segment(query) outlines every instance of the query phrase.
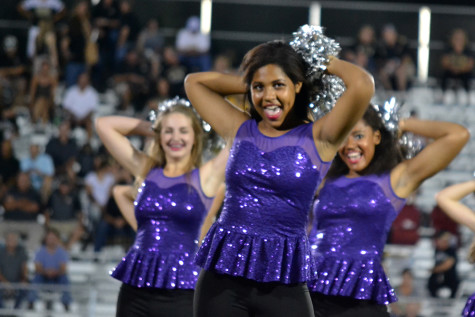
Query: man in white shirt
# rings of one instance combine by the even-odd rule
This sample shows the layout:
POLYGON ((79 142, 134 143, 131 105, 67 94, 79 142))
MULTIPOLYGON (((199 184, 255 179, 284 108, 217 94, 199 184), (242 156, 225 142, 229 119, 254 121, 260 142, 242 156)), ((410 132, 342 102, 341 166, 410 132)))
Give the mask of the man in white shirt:
POLYGON ((197 16, 193 16, 187 19, 186 27, 179 31, 176 38, 176 48, 179 54, 180 60, 181 63, 188 68, 188 72, 207 71, 211 69, 211 58, 209 52, 211 43, 209 34, 205 34, 200 31, 200 20, 197 16))
POLYGON ((73 126, 78 125, 83 127, 87 130, 88 140, 92 137, 93 130, 92 123, 92 116, 99 104, 99 97, 97 92, 89 83, 89 75, 86 73, 82 73, 78 78, 78 83, 67 89, 63 101, 63 107, 68 113, 70 115, 73 126))

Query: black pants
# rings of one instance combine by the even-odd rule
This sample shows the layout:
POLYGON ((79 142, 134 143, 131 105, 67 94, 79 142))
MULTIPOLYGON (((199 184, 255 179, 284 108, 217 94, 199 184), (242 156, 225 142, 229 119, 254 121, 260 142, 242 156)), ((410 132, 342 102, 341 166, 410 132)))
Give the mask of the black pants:
POLYGON ((293 316, 304 317, 313 317, 313 311, 311 306, 311 302, 307 286, 303 283, 289 285, 278 283, 262 283, 238 277, 223 275, 208 271, 202 270, 199 277, 195 292, 194 307, 194 317, 289 317, 293 316))
POLYGON ((140 288, 131 286, 126 284, 122 284, 118 297, 117 306, 116 317, 188 317, 192 317, 193 313, 193 290, 172 290, 148 288, 140 288))
POLYGON ((316 292, 311 292, 310 294, 315 314, 315 317, 390 317, 386 305, 381 305, 369 300, 360 300, 349 297, 339 296, 331 296, 316 292))
POLYGON ((465 90, 468 91, 470 90, 470 82, 472 77, 471 72, 463 73, 456 74, 449 71, 445 71, 442 76, 441 81, 441 87, 443 91, 447 90, 449 82, 449 78, 455 81, 460 81, 460 82, 465 90))
POLYGON ((459 285, 459 281, 457 277, 453 274, 434 273, 429 277, 428 284, 428 288, 430 293, 432 297, 437 297, 437 293, 439 289, 445 286, 450 288, 451 292, 450 298, 455 298, 457 290, 459 285))

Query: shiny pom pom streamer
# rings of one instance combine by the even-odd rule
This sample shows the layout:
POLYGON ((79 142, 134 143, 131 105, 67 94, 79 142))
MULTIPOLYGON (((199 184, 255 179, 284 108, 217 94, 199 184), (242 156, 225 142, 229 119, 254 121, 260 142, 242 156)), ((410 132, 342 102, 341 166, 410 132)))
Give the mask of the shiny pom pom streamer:
POLYGON ((154 110, 150 111, 148 117, 149 121, 154 122, 157 120, 159 114, 175 106, 180 105, 192 108, 196 116, 198 117, 202 124, 203 130, 207 133, 211 131, 211 127, 208 123, 201 119, 201 118, 192 107, 190 102, 187 100, 183 98, 177 96, 173 98, 165 100, 159 103, 157 107, 157 110, 154 110))
POLYGON ((323 34, 324 28, 319 26, 315 26, 306 24, 300 27, 297 32, 293 32, 293 39, 289 44, 297 53, 301 55, 303 59, 308 65, 307 78, 314 84, 319 81, 320 83, 319 88, 315 95, 311 96, 309 107, 311 108, 312 115, 315 120, 319 119, 331 110, 335 104, 337 100, 345 90, 345 86, 342 79, 336 76, 325 73, 330 56, 338 56, 341 50, 339 43, 323 34))
POLYGON ((398 132, 399 128, 399 123, 400 117, 399 113, 401 106, 395 97, 391 97, 382 104, 384 105, 378 105, 376 104, 372 106, 378 113, 385 127, 393 136, 397 137, 398 132))
MULTIPOLYGON (((388 131, 396 138, 398 138, 399 132, 399 123, 401 116, 402 104, 399 103, 395 97, 391 97, 381 105, 374 104, 373 107, 377 112, 382 121, 383 124, 388 131)), ((426 139, 420 136, 409 132, 405 132, 400 136, 398 141, 404 155, 405 159, 410 159, 417 155, 426 145, 426 139)))

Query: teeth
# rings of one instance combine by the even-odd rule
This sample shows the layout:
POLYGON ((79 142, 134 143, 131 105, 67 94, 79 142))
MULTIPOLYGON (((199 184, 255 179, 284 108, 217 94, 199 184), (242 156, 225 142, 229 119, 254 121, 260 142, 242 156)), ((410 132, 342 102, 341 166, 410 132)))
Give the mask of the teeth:
POLYGON ((352 153, 347 155, 348 157, 348 158, 352 159, 356 159, 360 157, 362 155, 359 153, 352 153))
POLYGON ((276 106, 270 106, 272 107, 268 107, 264 109, 265 112, 271 115, 273 115, 280 111, 280 107, 276 106))

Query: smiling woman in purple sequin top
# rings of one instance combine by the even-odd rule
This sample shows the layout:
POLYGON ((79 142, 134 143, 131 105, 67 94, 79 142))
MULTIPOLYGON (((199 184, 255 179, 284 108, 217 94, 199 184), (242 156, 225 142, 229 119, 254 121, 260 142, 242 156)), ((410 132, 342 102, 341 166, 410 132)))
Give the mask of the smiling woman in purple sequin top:
POLYGON ((363 117, 353 129, 332 164, 315 205, 313 225, 309 237, 314 258, 316 262, 316 280, 309 283, 315 314, 320 317, 343 316, 389 316, 386 305, 397 300, 393 290, 387 279, 381 264, 381 260, 385 242, 392 223, 405 203, 405 199, 418 188, 424 180, 446 167, 462 148, 468 139, 468 131, 463 127, 454 123, 427 121, 410 118, 399 123, 400 132, 411 132, 434 140, 412 159, 402 161, 397 140, 385 127, 376 110, 371 105, 363 117))
POLYGON ((346 86, 346 91, 337 102, 332 112, 316 122, 310 122, 308 108, 310 91, 316 87, 305 77, 308 67, 300 55, 295 52, 290 45, 280 42, 269 42, 255 47, 245 56, 242 66, 244 76, 212 72, 189 74, 185 82, 187 94, 200 115, 232 146, 226 170, 226 191, 223 209, 219 218, 210 229, 197 255, 197 263, 205 269, 201 271, 195 292, 194 313, 196 317, 211 316, 313 316, 309 294, 305 282, 310 279, 312 271, 309 245, 305 229, 309 210, 315 190, 325 174, 339 146, 353 126, 362 115, 370 100, 374 90, 373 78, 361 68, 335 58, 331 58, 326 71, 342 78, 346 86), (250 115, 234 107, 224 98, 228 95, 246 93, 251 105, 250 115))
POLYGON ((199 121, 192 108, 178 103, 159 113, 154 124, 137 119, 113 116, 96 119, 96 129, 103 143, 115 159, 135 176, 138 184, 134 204, 135 210, 121 208, 126 218, 137 231, 135 242, 124 258, 112 272, 112 276, 122 282, 118 300, 116 317, 172 316, 188 317, 192 315, 193 297, 193 290, 198 277, 198 268, 193 261, 198 245, 200 230, 214 196, 224 179, 224 169, 229 151, 225 149, 213 159, 201 166, 202 144, 203 132, 199 121), (125 136, 138 135, 151 137, 150 145, 147 152, 136 150, 125 136))

